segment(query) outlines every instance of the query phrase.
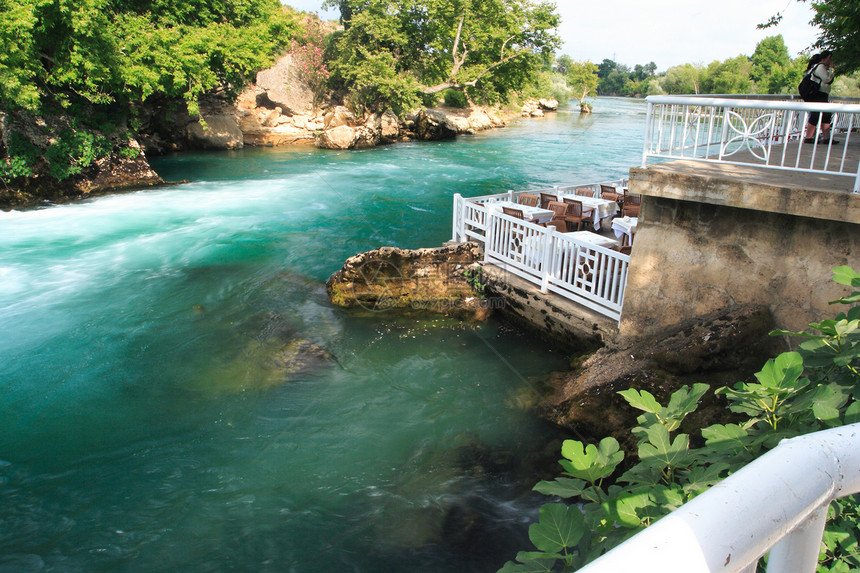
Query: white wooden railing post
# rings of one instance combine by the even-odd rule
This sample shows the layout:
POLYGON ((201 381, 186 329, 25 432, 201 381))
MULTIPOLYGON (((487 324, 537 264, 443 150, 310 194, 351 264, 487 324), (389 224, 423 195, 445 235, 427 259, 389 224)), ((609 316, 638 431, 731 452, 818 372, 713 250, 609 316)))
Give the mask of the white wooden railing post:
POLYGON ((464 208, 465 203, 461 194, 455 192, 454 196, 453 207, 452 241, 457 242, 463 242, 465 233, 465 226, 464 221, 465 217, 464 208))
POLYGON ((541 286, 541 292, 545 294, 548 293, 549 281, 551 273, 551 263, 553 259, 554 249, 556 243, 555 238, 556 226, 549 226, 546 231, 542 236, 541 242, 543 250, 543 254, 541 264, 541 275, 542 279, 541 286))
POLYGON ((484 247, 484 258, 483 262, 486 263, 489 261, 489 255, 492 248, 494 247, 496 239, 496 217, 494 212, 490 209, 486 209, 487 213, 485 218, 486 224, 485 235, 486 241, 484 247))
POLYGON ((649 151, 651 128, 652 130, 652 117, 654 104, 647 101, 646 124, 641 165, 644 169, 647 165, 647 159, 649 151))

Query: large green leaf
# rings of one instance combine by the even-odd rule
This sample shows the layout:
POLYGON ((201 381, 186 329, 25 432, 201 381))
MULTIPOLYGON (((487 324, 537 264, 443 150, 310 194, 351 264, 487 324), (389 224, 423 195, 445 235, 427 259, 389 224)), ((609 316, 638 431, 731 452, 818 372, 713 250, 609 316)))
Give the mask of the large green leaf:
POLYGON ((592 483, 611 475, 617 465, 623 460, 624 454, 620 451, 618 441, 611 437, 607 437, 600 441, 596 448, 592 443, 586 446, 581 442, 574 440, 564 440, 562 447, 562 455, 567 459, 559 461, 567 473, 573 477, 580 478, 592 483))
POLYGON ((585 481, 578 479, 559 477, 552 481, 543 480, 539 482, 534 486, 534 490, 546 495, 552 495, 564 498, 575 497, 581 496, 587 485, 585 481))
POLYGON ((690 390, 685 385, 674 392, 671 396, 666 408, 668 416, 677 419, 682 419, 697 408, 699 400, 709 390, 709 385, 702 383, 695 383, 690 390))
POLYGON ((570 506, 560 503, 544 504, 539 511, 539 522, 531 525, 529 529, 529 538, 538 549, 550 553, 559 553, 565 548, 571 548, 575 546, 585 532, 583 514, 577 506, 570 506))
POLYGON ((648 493, 628 493, 623 496, 610 499, 603 502, 602 506, 607 515, 616 525, 628 528, 637 528, 643 525, 642 520, 636 512, 648 506, 652 503, 648 493))
POLYGON ((655 397, 649 392, 643 389, 641 392, 634 389, 630 389, 618 392, 621 396, 625 398, 630 405, 638 409, 655 414, 657 414, 662 410, 662 406, 657 401, 655 397))
POLYGON ((663 468, 674 468, 683 465, 688 459, 689 436, 685 434, 679 434, 673 441, 667 427, 660 425, 655 425, 647 430, 648 441, 640 444, 638 452, 641 461, 647 465, 657 466, 663 468))
POLYGON ((849 266, 841 266, 833 268, 833 279, 836 283, 848 286, 860 287, 860 273, 856 272, 849 266))
POLYGON ((777 392, 794 387, 803 370, 803 361, 800 354, 796 352, 787 352, 779 355, 777 358, 768 360, 763 369, 754 375, 764 387, 773 392, 777 392))

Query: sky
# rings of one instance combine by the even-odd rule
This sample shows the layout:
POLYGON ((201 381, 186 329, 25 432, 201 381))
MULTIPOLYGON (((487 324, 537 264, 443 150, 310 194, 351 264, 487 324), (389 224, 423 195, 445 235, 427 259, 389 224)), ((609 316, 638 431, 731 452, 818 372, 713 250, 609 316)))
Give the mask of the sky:
MULTIPOLYGON (((781 34, 792 57, 811 46, 817 36, 817 30, 809 23, 814 13, 809 3, 790 0, 606 0, 590 1, 556 0, 557 10, 563 20, 558 32, 564 43, 558 54, 567 54, 575 60, 586 60, 599 63, 608 58, 632 68, 636 64, 656 63, 659 72, 672 66, 689 63, 706 65, 715 60, 723 61, 741 54, 752 55, 758 42, 766 37, 781 34), (765 22, 778 12, 783 14, 783 20, 778 26, 759 31, 755 25, 765 22)), ((282 0, 282 2, 300 10, 318 13, 324 19, 337 19, 338 11, 322 11, 322 0, 282 0)))

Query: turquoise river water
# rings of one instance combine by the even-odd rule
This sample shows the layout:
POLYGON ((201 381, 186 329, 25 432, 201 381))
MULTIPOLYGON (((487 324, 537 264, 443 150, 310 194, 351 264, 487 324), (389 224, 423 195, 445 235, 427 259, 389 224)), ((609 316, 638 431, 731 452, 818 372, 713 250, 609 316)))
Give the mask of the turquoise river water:
POLYGON ((543 499, 529 490, 538 477, 528 461, 558 435, 520 406, 532 380, 565 365, 565 357, 530 336, 496 321, 475 325, 439 317, 409 318, 334 308, 327 300, 324 282, 352 254, 384 245, 407 247, 437 246, 450 237, 452 194, 470 195, 621 177, 640 159, 645 103, 605 98, 588 118, 568 110, 450 142, 406 143, 351 153, 305 147, 180 154, 152 162, 163 178, 188 183, 24 211, 0 212, 0 571, 216 571, 287 572, 494 571, 527 545, 527 529, 543 499), (334 358, 288 378, 275 362, 297 339, 325 348, 334 358))

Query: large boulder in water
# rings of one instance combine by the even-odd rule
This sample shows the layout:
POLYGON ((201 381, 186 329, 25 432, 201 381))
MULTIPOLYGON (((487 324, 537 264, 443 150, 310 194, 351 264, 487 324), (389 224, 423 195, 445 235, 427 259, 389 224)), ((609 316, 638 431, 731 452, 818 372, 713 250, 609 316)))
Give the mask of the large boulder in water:
POLYGON ((415 132, 418 138, 422 140, 443 140, 455 138, 459 131, 456 125, 447 114, 441 112, 436 110, 421 110, 418 114, 415 123, 415 132))
POLYGON ((396 310, 403 311, 428 311, 470 316, 477 319, 485 318, 491 312, 487 301, 478 297, 466 277, 466 271, 483 258, 481 246, 475 243, 465 243, 447 247, 410 250, 389 247, 384 247, 348 258, 341 270, 330 277, 327 283, 329 296, 334 304, 346 307, 358 307, 375 312, 396 310))

